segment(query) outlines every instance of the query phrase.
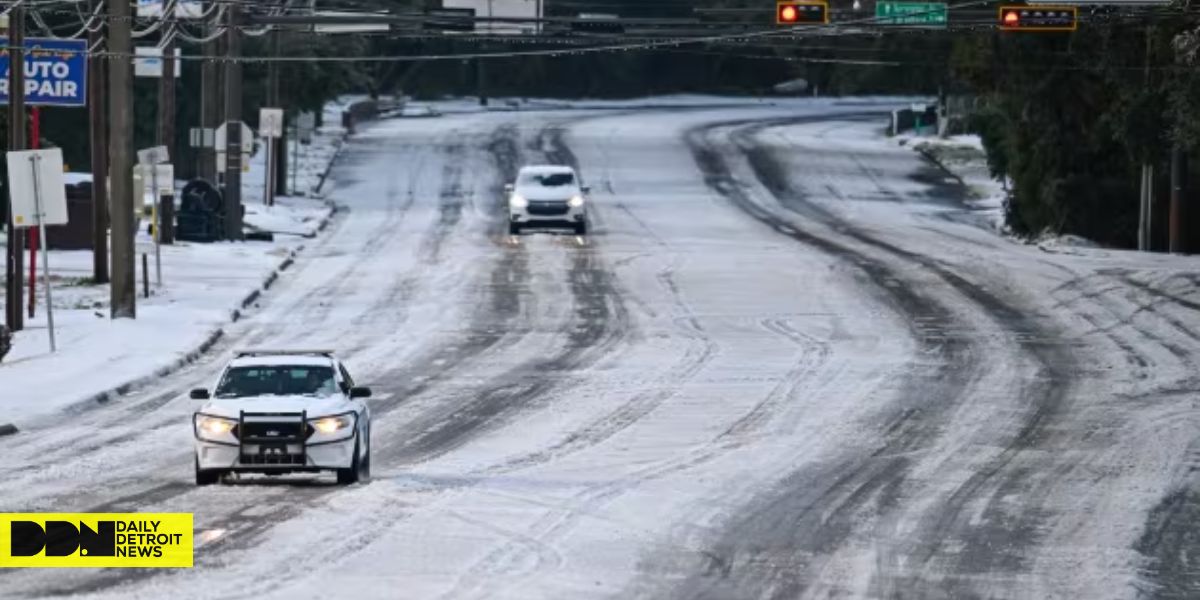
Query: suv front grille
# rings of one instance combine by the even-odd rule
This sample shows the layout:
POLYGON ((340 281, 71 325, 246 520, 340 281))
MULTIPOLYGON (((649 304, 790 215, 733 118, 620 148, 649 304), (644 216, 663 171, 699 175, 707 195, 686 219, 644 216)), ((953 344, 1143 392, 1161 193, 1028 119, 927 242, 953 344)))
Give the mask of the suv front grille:
POLYGON ((540 216, 560 216, 569 213, 569 207, 566 201, 530 201, 527 208, 529 214, 540 216))

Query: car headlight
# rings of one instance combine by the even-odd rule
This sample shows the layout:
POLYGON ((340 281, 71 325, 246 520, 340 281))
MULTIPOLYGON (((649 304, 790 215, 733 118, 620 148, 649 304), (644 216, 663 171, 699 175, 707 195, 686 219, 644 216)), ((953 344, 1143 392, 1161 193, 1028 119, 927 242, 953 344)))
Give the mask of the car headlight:
POLYGON ((314 428, 321 433, 330 434, 350 427, 354 424, 350 415, 339 415, 341 416, 321 418, 311 422, 314 428))
POLYGON ((312 437, 307 441, 313 444, 324 444, 332 442, 341 442, 354 437, 355 426, 358 422, 358 415, 350 413, 327 416, 317 419, 308 419, 308 424, 313 428, 312 437))
POLYGON ((577 208, 584 206, 585 199, 580 195, 576 195, 571 197, 568 202, 569 206, 577 208))
POLYGON ((216 442, 235 443, 236 439, 232 433, 238 421, 229 419, 207 415, 197 414, 194 421, 196 437, 202 440, 216 442))
POLYGON ((529 205, 527 199, 520 195, 515 193, 510 196, 509 203, 511 207, 516 208, 525 208, 529 205))

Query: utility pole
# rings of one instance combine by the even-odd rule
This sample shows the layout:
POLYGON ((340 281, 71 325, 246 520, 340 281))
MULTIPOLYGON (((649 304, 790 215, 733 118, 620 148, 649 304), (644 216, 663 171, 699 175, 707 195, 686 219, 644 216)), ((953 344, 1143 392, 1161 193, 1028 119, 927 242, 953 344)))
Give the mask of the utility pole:
MULTIPOLYGON (((94 53, 88 60, 89 75, 87 84, 89 119, 89 141, 91 158, 92 188, 93 260, 93 281, 97 284, 109 283, 108 248, 108 195, 107 184, 108 162, 107 150, 108 140, 105 112, 106 95, 105 91, 106 59, 94 53)), ((96 53, 102 51, 105 32, 103 17, 88 34, 89 47, 96 53)), ((94 15, 104 0, 91 0, 90 7, 94 15)))
MULTIPOLYGON (((26 146, 24 89, 25 85, 24 68, 24 44, 25 8, 18 3, 10 10, 9 19, 10 68, 8 81, 9 89, 9 151, 24 150, 26 146)), ((24 328, 23 297, 24 263, 23 257, 24 237, 22 230, 17 228, 12 216, 13 201, 10 187, 6 272, 6 324, 11 331, 19 331, 24 328)))
MULTIPOLYGON (((267 149, 265 165, 266 169, 266 183, 264 187, 264 204, 268 206, 274 205, 275 190, 279 189, 277 182, 278 178, 276 171, 280 154, 286 154, 280 151, 280 141, 283 137, 270 137, 264 139, 267 149)), ((275 61, 268 61, 268 67, 266 97, 265 107, 280 108, 279 84, 279 64, 275 61)), ((279 54, 279 29, 274 29, 269 34, 270 52, 271 58, 277 58, 279 54)), ((260 123, 260 132, 264 124, 260 123)))
MULTIPOLYGON (((1148 161, 1143 163, 1139 217, 1138 242, 1139 251, 1147 251, 1151 250, 1152 234, 1153 196, 1153 164, 1148 161)), ((1150 88, 1152 46, 1153 36, 1153 26, 1146 26, 1146 42, 1144 83, 1146 90, 1150 88)))
MULTIPOLYGON (((169 40, 162 48, 163 54, 162 71, 160 81, 158 111, 158 144, 167 148, 172 163, 178 164, 175 140, 176 136, 175 127, 176 109, 175 105, 176 87, 176 78, 175 43, 169 40)), ((157 188, 153 190, 154 198, 158 209, 156 213, 155 236, 160 244, 173 245, 175 212, 174 199, 174 181, 167 181, 165 186, 172 191, 164 196, 157 188)), ((157 173, 158 165, 152 167, 157 173)), ((161 286, 161 272, 158 282, 161 286)))
MULTIPOLYGON (((200 127, 212 131, 216 129, 222 121, 219 66, 215 61, 205 60, 201 66, 201 102, 200 127)), ((215 148, 205 146, 198 149, 200 157, 199 176, 216 184, 218 169, 216 162, 215 148)), ((217 56, 221 55, 220 38, 204 43, 202 53, 206 56, 217 56)), ((205 35, 211 35, 216 26, 210 25, 205 28, 205 35)))
MULTIPOLYGON (((1175 141, 1172 146, 1170 171, 1171 185, 1169 220, 1169 233, 1168 250, 1172 253, 1187 252, 1190 248, 1189 240, 1185 239, 1183 220, 1190 215, 1185 215, 1185 205, 1187 193, 1189 155, 1179 141, 1175 141)), ((1175 65, 1187 67, 1200 43, 1200 27, 1194 33, 1184 32, 1176 35, 1173 44, 1175 51, 1175 65)))
POLYGON ((1171 187, 1169 221, 1169 237, 1168 252, 1173 253, 1179 253, 1185 250, 1182 222, 1183 218, 1183 207, 1187 177, 1187 155, 1182 147, 1177 143, 1172 147, 1171 158, 1171 187))
POLYGON ((130 3, 122 1, 111 1, 107 2, 109 18, 108 50, 112 59, 108 67, 109 85, 109 125, 110 129, 109 172, 111 190, 112 274, 110 289, 112 318, 136 318, 136 267, 135 263, 132 164, 132 48, 130 3))
POLYGON ((481 106, 488 106, 489 101, 488 99, 487 82, 486 61, 482 58, 476 58, 477 76, 477 91, 479 98, 479 102, 481 106))
POLYGON ((231 59, 226 62, 225 101, 226 145, 225 150, 226 164, 222 166, 226 172, 224 193, 225 205, 225 238, 232 241, 242 239, 243 234, 241 192, 242 146, 241 124, 242 120, 242 65, 237 59, 241 54, 240 16, 241 6, 237 2, 227 5, 226 58, 231 59))
MULTIPOLYGON (((288 166, 287 155, 287 128, 285 123, 283 130, 284 135, 276 138, 272 138, 274 163, 274 183, 272 187, 273 191, 287 190, 287 172, 288 166)), ((281 88, 281 71, 283 67, 279 62, 271 61, 269 65, 268 80, 268 106, 275 108, 284 108, 285 120, 286 121, 287 110, 282 99, 281 88)), ((276 29, 271 32, 271 57, 276 58, 281 56, 282 38, 284 34, 281 30, 276 29)))

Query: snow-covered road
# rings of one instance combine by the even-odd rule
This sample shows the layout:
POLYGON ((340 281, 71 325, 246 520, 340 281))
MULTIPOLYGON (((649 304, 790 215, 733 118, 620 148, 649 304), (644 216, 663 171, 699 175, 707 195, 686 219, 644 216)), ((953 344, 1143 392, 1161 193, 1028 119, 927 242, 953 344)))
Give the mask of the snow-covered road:
POLYGON ((1195 259, 1084 249, 1053 252, 999 238, 962 204, 965 190, 912 151, 878 139, 890 102, 809 100, 733 107, 478 113, 376 123, 352 139, 334 171, 337 220, 203 361, 136 393, 0 440, 0 511, 195 512, 198 546, 192 570, 0 570, 0 597, 193 598, 1073 598, 1196 597, 1200 592, 1196 567, 1198 393, 1200 276, 1195 259), (336 347, 361 383, 375 388, 371 483, 340 489, 329 478, 261 479, 202 489, 193 486, 189 388, 206 384, 235 347, 336 347), (520 164, 546 161, 576 165, 593 189, 592 236, 506 236, 502 187, 520 164))

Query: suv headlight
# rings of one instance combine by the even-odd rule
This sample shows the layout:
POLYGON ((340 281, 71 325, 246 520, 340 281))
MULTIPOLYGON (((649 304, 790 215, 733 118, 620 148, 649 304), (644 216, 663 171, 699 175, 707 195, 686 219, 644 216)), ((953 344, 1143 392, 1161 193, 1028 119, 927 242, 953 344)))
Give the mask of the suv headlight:
POLYGON ((197 438, 205 441, 225 443, 237 443, 237 439, 232 433, 238 422, 235 420, 207 415, 197 414, 194 418, 194 433, 197 438))
POLYGON ((355 413, 346 413, 340 415, 311 419, 308 422, 315 431, 314 435, 320 437, 322 442, 327 441, 335 441, 352 437, 356 419, 355 413))
POLYGON ((510 196, 509 203, 512 208, 517 208, 522 209, 527 207, 528 203, 527 199, 520 195, 515 193, 510 196))
POLYGON ((576 208, 584 206, 585 200, 582 195, 575 195, 570 198, 568 202, 569 206, 576 208))

